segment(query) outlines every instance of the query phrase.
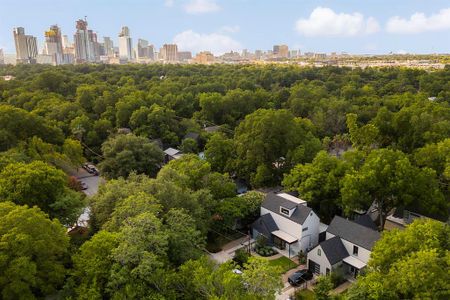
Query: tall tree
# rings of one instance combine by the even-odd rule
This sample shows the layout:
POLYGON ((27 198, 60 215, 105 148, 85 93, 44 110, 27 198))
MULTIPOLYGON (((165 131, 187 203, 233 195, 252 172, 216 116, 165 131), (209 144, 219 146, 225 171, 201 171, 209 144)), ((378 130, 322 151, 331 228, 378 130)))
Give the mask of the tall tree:
POLYGON ((358 278, 356 285, 352 286, 347 294, 349 299, 447 299, 450 295, 450 276, 448 272, 450 255, 449 246, 450 230, 447 224, 429 219, 417 219, 404 230, 395 230, 384 232, 381 239, 376 243, 369 260, 367 273, 358 278))
POLYGON ((0 207, 0 289, 2 299, 34 299, 54 294, 62 285, 66 272, 64 265, 64 260, 68 246, 68 239, 65 228, 56 220, 50 220, 45 213, 36 207, 32 208, 16 205, 10 202, 1 202, 0 207))
POLYGON ((379 149, 371 152, 362 166, 359 170, 347 173, 344 178, 341 190, 343 204, 347 213, 355 209, 367 209, 373 202, 377 206, 379 213, 380 230, 383 229, 387 214, 393 209, 397 207, 403 207, 419 199, 422 201, 430 204, 443 202, 443 195, 439 190, 434 172, 429 169, 419 169, 413 166, 406 155, 399 151, 384 149, 379 149))
POLYGON ((106 177, 110 178, 127 177, 131 172, 142 173, 153 176, 156 174, 163 160, 163 152, 157 145, 144 137, 140 137, 130 134, 125 135, 121 134, 106 141, 102 146, 102 149, 104 160, 98 165, 106 177))

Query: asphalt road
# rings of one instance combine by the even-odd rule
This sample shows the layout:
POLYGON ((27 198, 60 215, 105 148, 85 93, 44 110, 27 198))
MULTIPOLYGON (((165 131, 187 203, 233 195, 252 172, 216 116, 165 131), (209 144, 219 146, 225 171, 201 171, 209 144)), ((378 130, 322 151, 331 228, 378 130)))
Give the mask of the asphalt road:
MULTIPOLYGON (((75 176, 82 182, 86 183, 88 187, 87 189, 82 191, 89 197, 91 197, 98 192, 99 185, 104 183, 106 181, 102 177, 93 175, 84 170, 85 169, 79 168, 75 176)), ((77 224, 80 226, 87 226, 90 218, 90 209, 87 205, 84 209, 82 214, 78 217, 77 224)))

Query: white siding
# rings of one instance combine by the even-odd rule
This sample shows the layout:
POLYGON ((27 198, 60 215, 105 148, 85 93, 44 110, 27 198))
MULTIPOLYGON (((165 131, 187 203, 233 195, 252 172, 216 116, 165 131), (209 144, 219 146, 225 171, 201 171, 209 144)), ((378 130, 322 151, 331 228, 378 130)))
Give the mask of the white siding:
POLYGON ((297 238, 299 242, 291 244, 291 253, 297 254, 301 249, 305 254, 308 249, 312 248, 318 244, 319 228, 320 221, 317 215, 313 212, 305 221, 303 226, 283 216, 273 212, 261 206, 261 215, 265 214, 270 213, 272 217, 277 225, 279 229, 297 238), (308 227, 308 230, 302 232, 302 229, 308 227))
POLYGON ((264 214, 270 213, 272 217, 277 225, 279 229, 299 239, 301 238, 302 228, 303 227, 299 224, 290 220, 289 219, 271 211, 266 209, 263 207, 261 207, 261 215, 266 215, 264 214))
POLYGON ((341 240, 346 249, 350 255, 362 261, 367 264, 369 260, 371 252, 371 251, 368 250, 362 247, 352 243, 348 241, 341 238, 341 240), (353 255, 353 246, 357 246, 358 248, 358 255, 353 255))
POLYGON ((331 266, 323 250, 319 244, 318 246, 314 248, 307 254, 308 267, 309 269, 309 260, 311 260, 320 265, 320 274, 325 276, 326 272, 326 268, 329 268, 331 272, 331 266), (318 249, 320 249, 321 254, 319 257, 318 253, 318 249))
POLYGON ((307 230, 302 232, 302 237, 301 242, 302 246, 302 250, 306 253, 306 249, 310 249, 318 244, 319 234, 319 228, 320 220, 317 215, 313 212, 312 211, 312 215, 310 214, 305 221, 302 228, 308 228, 307 230))

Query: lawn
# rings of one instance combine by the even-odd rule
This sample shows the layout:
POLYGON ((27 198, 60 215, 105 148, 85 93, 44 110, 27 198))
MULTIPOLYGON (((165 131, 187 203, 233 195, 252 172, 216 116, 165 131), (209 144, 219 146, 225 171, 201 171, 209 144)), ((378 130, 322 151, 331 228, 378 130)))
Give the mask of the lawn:
POLYGON ((273 266, 279 266, 283 274, 289 270, 297 266, 298 265, 286 257, 284 256, 280 256, 282 257, 273 260, 269 260, 269 264, 273 266))

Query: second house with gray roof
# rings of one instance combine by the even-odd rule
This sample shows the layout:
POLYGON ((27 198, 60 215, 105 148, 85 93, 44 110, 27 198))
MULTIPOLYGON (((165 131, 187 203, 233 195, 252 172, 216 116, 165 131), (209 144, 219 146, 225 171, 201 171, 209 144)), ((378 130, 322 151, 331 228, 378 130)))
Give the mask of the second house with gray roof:
POLYGON ((340 266, 344 273, 354 278, 359 274, 361 270, 365 268, 369 260, 372 249, 375 243, 380 237, 380 233, 374 229, 374 224, 360 223, 348 220, 338 216, 335 216, 326 231, 326 240, 322 242, 314 248, 308 252, 308 267, 313 273, 317 274, 326 275, 340 266))
POLYGON ((286 193, 268 193, 265 198, 261 206, 260 218, 252 224, 252 235, 255 240, 261 235, 267 238, 268 242, 276 248, 281 253, 289 257, 293 257, 298 254, 301 250, 305 253, 318 244, 320 220, 314 211, 308 207, 305 201, 286 193))

